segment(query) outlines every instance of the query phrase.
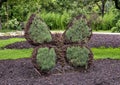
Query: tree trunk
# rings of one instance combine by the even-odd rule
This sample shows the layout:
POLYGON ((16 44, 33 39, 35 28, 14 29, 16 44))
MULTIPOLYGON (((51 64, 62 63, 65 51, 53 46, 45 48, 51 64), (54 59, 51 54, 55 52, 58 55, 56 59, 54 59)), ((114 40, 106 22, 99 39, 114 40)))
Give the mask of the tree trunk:
POLYGON ((105 6, 105 0, 102 0, 102 9, 101 7, 102 18, 104 16, 105 6))

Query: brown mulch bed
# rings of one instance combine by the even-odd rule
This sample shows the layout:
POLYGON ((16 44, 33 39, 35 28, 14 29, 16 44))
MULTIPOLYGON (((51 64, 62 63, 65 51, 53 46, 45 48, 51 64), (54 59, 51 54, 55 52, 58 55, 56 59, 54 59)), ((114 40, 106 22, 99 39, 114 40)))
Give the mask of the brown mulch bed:
MULTIPOLYGON (((16 60, 0 60, 0 85, 120 85, 120 60, 113 60, 109 59, 101 60, 96 60, 94 61, 92 66, 86 71, 83 71, 79 72, 74 70, 69 72, 68 71, 64 73, 57 72, 52 74, 48 76, 43 76, 39 75, 37 71, 35 69, 30 59, 20 59, 16 60)), ((91 47, 102 47, 100 46, 109 47, 120 47, 120 35, 108 35, 94 34, 88 44, 91 47)), ((23 42, 19 42, 6 46, 6 48, 11 48, 11 49, 15 48, 19 49, 26 48, 33 48, 34 46, 25 41, 21 41, 23 42)), ((0 39, 7 39, 12 37, 0 37, 0 39)), ((24 36, 19 36, 22 37, 24 36)))
POLYGON ((0 39, 4 39, 5 41, 5 39, 14 38, 24 38, 24 36, 0 36, 0 39))
POLYGON ((30 59, 20 59, 16 60, 0 60, 0 85, 119 85, 120 83, 120 60, 112 60, 108 59, 104 60, 95 60, 93 65, 87 71, 81 72, 76 71, 64 73, 54 74, 52 74, 48 76, 40 76, 34 68, 32 63, 30 59))
MULTIPOLYGON (((120 47, 120 35, 115 35, 101 34, 93 34, 93 35, 88 43, 88 46, 91 47, 101 47, 102 46, 107 47, 111 47, 115 48, 116 47, 120 47)), ((22 42, 17 42, 6 46, 5 48, 12 49, 13 48, 20 49, 25 48, 29 48, 34 47, 34 46, 30 44, 26 41, 22 42)), ((10 37, 1 37, 4 39, 8 38, 10 37)))

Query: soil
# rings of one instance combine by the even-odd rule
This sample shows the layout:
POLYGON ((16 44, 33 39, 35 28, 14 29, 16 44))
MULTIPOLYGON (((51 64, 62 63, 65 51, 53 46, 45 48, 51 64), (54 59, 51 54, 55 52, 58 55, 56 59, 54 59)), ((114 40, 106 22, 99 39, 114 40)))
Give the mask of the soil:
MULTIPOLYGON (((91 47, 111 47, 115 48, 116 47, 120 47, 120 35, 115 35, 101 34, 93 34, 93 35, 88 43, 88 46, 91 47)), ((7 48, 12 49, 13 48, 18 49, 27 48, 31 48, 35 46, 31 45, 26 41, 22 42, 17 42, 6 46, 5 48, 7 48)), ((7 39, 11 37, 9 37, 0 37, 0 39, 7 39)), ((20 37, 22 37, 21 35, 20 37)))
POLYGON ((0 36, 0 39, 4 39, 15 38, 24 38, 24 36, 0 36))
MULTIPOLYGON (((62 67, 57 66, 56 71, 55 71, 49 75, 44 76, 39 73, 34 67, 31 61, 32 60, 28 58, 26 59, 8 60, 0 60, 0 85, 120 85, 120 60, 113 60, 109 59, 101 60, 95 60, 91 66, 88 70, 84 70, 79 72, 78 70, 73 70, 71 67, 67 66, 63 69, 70 70, 68 71, 62 71, 61 69, 62 67)), ((109 47, 119 47, 120 45, 120 36, 118 35, 108 35, 94 34, 88 44, 88 46, 93 47, 102 47, 100 46, 109 47)), ((19 42, 6 46, 6 48, 12 48, 10 49, 16 48, 20 49, 25 48, 31 48, 36 46, 34 46, 29 44, 29 43, 25 41, 23 42, 19 42)), ((11 38, 11 37, 4 37, 1 39, 6 39, 11 38)))
POLYGON ((53 74, 47 76, 43 76, 39 75, 37 71, 34 68, 33 63, 32 65, 31 60, 26 58, 27 59, 10 60, 1 60, 0 63, 0 85, 120 85, 120 60, 112 60, 108 59, 104 60, 95 60, 93 65, 86 71, 80 72, 76 71, 70 72, 65 73, 53 74))

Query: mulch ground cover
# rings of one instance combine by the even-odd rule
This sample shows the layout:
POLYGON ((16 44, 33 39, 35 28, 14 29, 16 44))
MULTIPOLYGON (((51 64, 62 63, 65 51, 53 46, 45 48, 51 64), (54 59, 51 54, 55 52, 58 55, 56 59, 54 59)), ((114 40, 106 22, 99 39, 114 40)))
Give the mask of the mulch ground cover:
MULTIPOLYGON (((120 47, 120 35, 116 35, 102 34, 93 34, 93 35, 89 42, 88 41, 88 46, 91 47, 111 47, 115 48, 116 47, 120 47)), ((13 48, 20 49, 25 48, 29 48, 36 47, 30 44, 26 41, 21 41, 23 42, 17 42, 6 46, 5 48, 11 49, 13 48)), ((1 39, 6 39, 7 38, 7 39, 11 37, 1 37, 3 38, 1 39)), ((21 37, 23 36, 18 36, 21 37)))
POLYGON ((120 85, 120 61, 118 60, 112 60, 108 59, 104 60, 98 60, 94 61, 94 64, 86 71, 80 72, 76 71, 70 72, 65 73, 53 74, 47 76, 43 76, 39 75, 37 71, 34 68, 33 64, 32 64, 30 59, 19 59, 17 60, 1 60, 0 63, 0 85, 120 85))
MULTIPOLYGON (((93 65, 87 70, 82 71, 80 72, 73 70, 69 72, 68 71, 66 72, 63 71, 44 76, 39 75, 39 74, 35 69, 31 61, 32 60, 28 58, 26 59, 8 60, 0 60, 0 85, 120 85, 120 60, 113 60, 109 59, 99 60, 94 60, 93 65)), ((94 34, 88 44, 91 47, 102 47, 100 46, 109 47, 120 47, 120 35, 108 35, 94 34)), ((28 48, 32 48, 35 46, 30 45, 28 42, 24 41, 20 42, 18 42, 7 46, 4 48, 8 48, 12 49, 15 48, 17 49, 28 48)), ((0 39, 7 39, 12 37, 0 37, 0 39)), ((18 37, 22 37, 24 36, 20 36, 18 37)))

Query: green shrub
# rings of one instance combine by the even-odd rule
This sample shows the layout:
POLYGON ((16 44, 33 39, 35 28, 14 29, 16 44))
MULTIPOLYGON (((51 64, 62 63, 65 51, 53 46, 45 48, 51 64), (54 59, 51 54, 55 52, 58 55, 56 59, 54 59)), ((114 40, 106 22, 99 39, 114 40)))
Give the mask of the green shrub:
POLYGON ((67 49, 66 56, 68 60, 72 65, 76 67, 83 66, 87 66, 88 62, 89 56, 90 51, 85 47, 79 47, 71 46, 73 47, 68 47, 67 49))
POLYGON ((54 48, 48 49, 50 48, 44 47, 46 48, 39 48, 37 53, 37 57, 36 58, 37 64, 42 71, 47 71, 51 69, 55 66, 56 62, 56 54, 54 48))
POLYGON ((44 12, 43 11, 40 15, 41 17, 46 23, 50 28, 52 30, 64 30, 65 29, 70 18, 69 14, 67 12, 63 12, 63 14, 59 13, 49 12, 50 13, 44 12))
POLYGON ((116 27, 114 27, 111 29, 113 33, 114 32, 120 32, 120 20, 118 20, 117 24, 116 22, 116 27))
POLYGON ((7 23, 6 22, 4 28, 2 29, 6 28, 16 30, 21 30, 23 28, 20 26, 20 22, 18 22, 18 20, 16 18, 14 19, 9 20, 7 23))
POLYGON ((115 21, 114 23, 115 18, 115 14, 111 11, 110 12, 105 14, 102 20, 101 26, 102 28, 102 30, 111 30, 112 27, 115 26, 115 21))
POLYGON ((66 40, 69 40, 73 42, 83 41, 87 41, 88 37, 90 37, 91 33, 90 30, 92 30, 88 27, 87 22, 85 19, 81 18, 77 20, 75 17, 73 21, 72 24, 73 22, 72 26, 70 26, 68 30, 67 30, 65 34, 66 40))
POLYGON ((30 38, 34 41, 38 43, 49 42, 52 40, 51 33, 50 35, 49 29, 45 23, 40 19, 38 15, 37 14, 32 22, 31 27, 30 25, 29 32, 30 38))
POLYGON ((112 27, 111 31, 114 32, 116 32, 118 28, 116 27, 112 27))

